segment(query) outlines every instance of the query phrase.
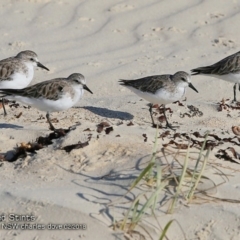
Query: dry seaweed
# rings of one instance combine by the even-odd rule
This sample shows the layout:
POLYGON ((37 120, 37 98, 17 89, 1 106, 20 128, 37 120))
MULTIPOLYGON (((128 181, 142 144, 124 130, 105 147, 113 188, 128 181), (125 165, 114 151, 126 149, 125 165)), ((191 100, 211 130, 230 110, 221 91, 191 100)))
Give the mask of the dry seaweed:
POLYGON ((238 161, 240 158, 240 153, 239 155, 233 147, 228 147, 228 148, 224 150, 225 149, 222 149, 218 150, 217 154, 215 156, 220 159, 224 159, 224 160, 239 164, 240 164, 240 161, 238 161))
POLYGON ((188 148, 188 144, 181 144, 180 142, 180 144, 174 141, 175 140, 170 140, 170 142, 162 145, 164 146, 162 147, 167 147, 168 145, 172 145, 173 144, 179 149, 187 149, 188 148))
POLYGON ((148 139, 146 134, 142 134, 142 135, 144 138, 144 142, 147 142, 147 138, 148 139))
POLYGON ((5 160, 9 162, 13 162, 17 160, 19 158, 23 158, 27 156, 27 152, 30 152, 36 154, 38 150, 42 149, 45 146, 52 144, 52 140, 55 139, 65 136, 70 130, 71 132, 71 128, 67 129, 58 129, 53 132, 51 132, 48 136, 44 137, 41 136, 37 138, 35 142, 23 143, 19 144, 21 145, 16 147, 15 154, 10 158, 5 160))
MULTIPOLYGON (((10 104, 9 105, 10 108, 15 107, 13 108, 17 108, 21 105, 18 103, 14 102, 10 104)), ((6 106, 5 100, 4 103, 6 106)))
POLYGON ((105 133, 108 134, 112 131, 113 131, 113 127, 109 127, 105 129, 105 133))
POLYGON ((178 104, 178 106, 184 106, 180 101, 176 101, 172 103, 174 104, 178 104))
POLYGON ((187 108, 188 106, 189 112, 187 113, 180 113, 180 117, 183 118, 186 116, 190 118, 193 117, 198 116, 196 117, 200 117, 203 116, 203 112, 201 111, 196 107, 192 105, 188 105, 187 108))
POLYGON ((161 123, 166 121, 166 119, 164 115, 162 115, 158 117, 158 121, 161 122, 161 123))
POLYGON ((134 125, 131 120, 127 125, 128 126, 133 126, 134 125))
POLYGON ((97 132, 100 133, 102 132, 105 127, 109 127, 111 125, 107 122, 101 122, 101 123, 97 125, 97 132))
POLYGON ((231 105, 226 103, 226 101, 230 100, 228 99, 222 99, 219 103, 218 101, 218 105, 217 110, 219 111, 228 110, 226 111, 235 110, 240 110, 240 104, 238 103, 237 102, 236 106, 231 105))
POLYGON ((159 136, 160 139, 161 137, 163 141, 164 139, 164 138, 170 135, 171 134, 169 130, 168 130, 164 132, 159 136))
POLYGON ((70 152, 74 149, 84 148, 85 147, 89 145, 89 141, 87 141, 83 143, 80 141, 76 144, 74 144, 63 147, 62 150, 64 150, 69 153, 70 152))
POLYGON ((20 118, 22 114, 22 112, 18 113, 20 114, 15 115, 16 118, 20 118))

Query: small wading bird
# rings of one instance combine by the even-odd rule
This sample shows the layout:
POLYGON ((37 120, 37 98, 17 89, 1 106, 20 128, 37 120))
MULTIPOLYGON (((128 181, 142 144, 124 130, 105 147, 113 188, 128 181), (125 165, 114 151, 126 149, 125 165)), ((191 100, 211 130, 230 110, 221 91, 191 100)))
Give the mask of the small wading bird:
MULTIPOLYGON (((45 69, 49 71, 49 69, 43 65, 38 61, 38 57, 36 53, 32 51, 28 50, 19 53, 14 57, 7 58, 0 61, 0 89, 21 89, 28 86, 32 80, 34 75, 34 67, 40 67, 45 69)), ((4 114, 6 117, 7 113, 4 104, 4 100, 2 97, 2 105, 4 110, 4 114)))
POLYGON ((134 80, 120 80, 120 84, 125 86, 131 90, 139 96, 144 99, 151 103, 149 110, 152 122, 153 127, 156 127, 153 117, 152 112, 152 106, 155 104, 162 104, 164 107, 164 114, 166 121, 166 127, 173 129, 173 128, 169 123, 166 116, 165 111, 165 105, 176 101, 183 97, 185 90, 188 86, 194 90, 194 91, 198 92, 192 84, 190 80, 190 76, 187 72, 180 71, 172 75, 160 75, 150 76, 134 80))
POLYGON ((22 89, 0 89, 0 94, 2 94, 6 97, 34 107, 42 111, 47 112, 46 117, 51 129, 55 131, 54 127, 50 120, 49 113, 54 112, 66 110, 73 106, 79 101, 83 94, 85 89, 86 90, 91 93, 93 92, 86 86, 86 82, 84 76, 78 73, 73 73, 67 78, 57 78, 50 80, 45 81, 22 89))
MULTIPOLYGON (((234 96, 233 101, 236 101, 236 88, 237 84, 240 84, 240 51, 236 53, 227 57, 212 65, 196 68, 191 70, 193 76, 194 75, 199 75, 197 74, 209 76, 224 80, 230 82, 234 83, 233 90, 234 96)), ((240 85, 239 86, 239 92, 240 90, 240 85)))

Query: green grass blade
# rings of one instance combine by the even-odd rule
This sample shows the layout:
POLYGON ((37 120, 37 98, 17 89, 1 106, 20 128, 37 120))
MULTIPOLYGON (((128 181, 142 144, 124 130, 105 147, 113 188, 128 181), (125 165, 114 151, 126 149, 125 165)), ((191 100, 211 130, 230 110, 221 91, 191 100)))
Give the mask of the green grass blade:
POLYGON ((175 219, 171 220, 166 224, 166 226, 164 228, 160 237, 159 240, 163 240, 166 235, 167 232, 170 226, 174 220, 175 219))

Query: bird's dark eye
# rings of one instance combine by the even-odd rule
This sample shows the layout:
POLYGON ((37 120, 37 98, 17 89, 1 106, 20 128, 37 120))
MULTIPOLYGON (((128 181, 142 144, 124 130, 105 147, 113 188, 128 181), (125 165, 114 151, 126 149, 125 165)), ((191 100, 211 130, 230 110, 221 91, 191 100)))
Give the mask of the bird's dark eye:
POLYGON ((32 58, 29 59, 32 61, 34 61, 34 59, 32 58))
POLYGON ((75 79, 73 81, 77 83, 79 83, 79 81, 75 79))
POLYGON ((186 79, 185 78, 181 78, 181 80, 186 81, 186 79))

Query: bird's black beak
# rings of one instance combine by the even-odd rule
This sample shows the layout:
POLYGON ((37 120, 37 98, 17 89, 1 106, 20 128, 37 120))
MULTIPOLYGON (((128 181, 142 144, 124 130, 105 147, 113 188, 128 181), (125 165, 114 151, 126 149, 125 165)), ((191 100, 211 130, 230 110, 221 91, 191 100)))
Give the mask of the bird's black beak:
POLYGON ((86 86, 88 85, 83 85, 83 89, 84 89, 91 93, 92 94, 94 93, 86 86))
POLYGON ((37 62, 37 66, 42 68, 48 71, 49 71, 49 69, 39 62, 37 62))
POLYGON ((198 93, 197 89, 191 84, 193 83, 189 83, 189 87, 191 88, 198 93))

